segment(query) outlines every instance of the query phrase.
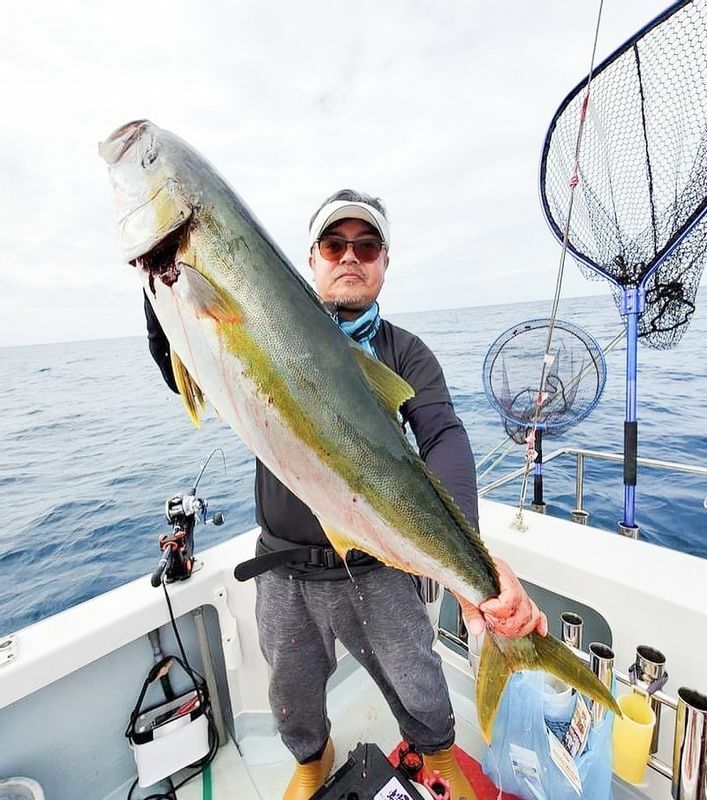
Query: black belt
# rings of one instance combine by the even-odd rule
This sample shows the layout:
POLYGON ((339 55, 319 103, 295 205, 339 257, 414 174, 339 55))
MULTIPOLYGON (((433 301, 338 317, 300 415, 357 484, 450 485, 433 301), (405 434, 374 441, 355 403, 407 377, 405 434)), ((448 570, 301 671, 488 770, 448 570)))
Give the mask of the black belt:
MULTIPOLYGON (((317 567, 323 569, 332 569, 342 567, 344 562, 333 548, 325 546, 296 544, 276 537, 263 527, 260 541, 268 551, 237 565, 234 571, 234 577, 240 581, 244 581, 269 570, 288 565, 306 566, 317 567)), ((363 552, 359 557, 353 556, 352 561, 362 560, 367 561, 376 561, 363 552)))
POLYGON ((339 567, 344 563, 332 548, 304 545, 294 545, 292 547, 260 555, 238 564, 234 570, 234 577, 240 581, 244 581, 269 570, 282 566, 295 564, 313 566, 328 569, 339 567))

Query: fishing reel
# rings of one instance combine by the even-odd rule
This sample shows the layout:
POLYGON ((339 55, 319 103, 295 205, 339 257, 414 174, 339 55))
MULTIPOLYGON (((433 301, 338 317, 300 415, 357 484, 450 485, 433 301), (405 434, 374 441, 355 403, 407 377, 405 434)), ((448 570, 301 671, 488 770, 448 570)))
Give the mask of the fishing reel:
POLYGON ((171 534, 160 534, 159 541, 162 556, 151 576, 152 587, 158 587, 163 579, 169 583, 188 579, 194 568, 194 528, 198 522, 220 526, 226 521, 222 512, 215 512, 209 519, 208 515, 208 502, 196 495, 197 486, 211 455, 202 468, 193 489, 188 494, 176 494, 165 502, 165 518, 172 528, 171 534))

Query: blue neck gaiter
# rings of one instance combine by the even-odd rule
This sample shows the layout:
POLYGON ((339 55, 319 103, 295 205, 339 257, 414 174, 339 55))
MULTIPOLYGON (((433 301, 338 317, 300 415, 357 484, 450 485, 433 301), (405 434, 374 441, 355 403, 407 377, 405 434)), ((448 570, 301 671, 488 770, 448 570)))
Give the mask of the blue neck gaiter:
POLYGON ((353 339, 365 350, 376 359, 377 354, 371 342, 380 328, 381 322, 378 305, 375 301, 366 311, 354 320, 341 320, 337 313, 334 318, 344 333, 353 339))

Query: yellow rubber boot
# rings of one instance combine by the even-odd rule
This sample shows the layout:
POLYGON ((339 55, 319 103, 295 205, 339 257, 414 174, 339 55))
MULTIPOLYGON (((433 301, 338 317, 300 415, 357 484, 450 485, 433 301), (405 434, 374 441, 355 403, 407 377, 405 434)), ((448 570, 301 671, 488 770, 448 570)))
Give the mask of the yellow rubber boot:
POLYGON ((450 748, 436 753, 423 756, 425 772, 430 776, 434 770, 449 783, 451 800, 477 800, 477 796, 471 785, 461 769, 453 753, 454 749, 450 748))
POLYGON ((330 738, 320 759, 303 764, 297 764, 294 774, 283 795, 283 800, 308 800, 325 782, 329 776, 334 760, 334 747, 330 738))

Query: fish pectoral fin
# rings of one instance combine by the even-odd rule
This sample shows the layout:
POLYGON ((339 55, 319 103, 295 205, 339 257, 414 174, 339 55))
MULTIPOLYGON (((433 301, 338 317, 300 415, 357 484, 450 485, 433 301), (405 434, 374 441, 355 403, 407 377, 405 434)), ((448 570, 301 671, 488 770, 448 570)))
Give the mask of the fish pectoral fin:
POLYGON ((541 670, 552 674, 620 716, 621 712, 612 694, 593 673, 568 647, 551 635, 544 637, 535 632, 520 638, 503 638, 486 631, 477 673, 476 692, 477 714, 482 735, 487 743, 491 743, 493 723, 505 685, 513 672, 521 670, 541 670))
POLYGON ((205 407, 204 395, 201 389, 191 376, 186 367, 176 353, 172 350, 170 356, 176 384, 188 414, 195 427, 201 427, 200 413, 205 407))
POLYGON ((384 364, 366 353, 359 345, 352 341, 351 345, 354 349, 356 359, 371 387, 386 408, 395 415, 401 405, 415 395, 414 389, 404 380, 384 364))
POLYGON ((244 318, 243 312, 239 304, 224 291, 217 287, 192 266, 180 262, 178 266, 181 274, 186 277, 187 291, 187 298, 192 304, 198 316, 203 317, 210 317, 220 323, 238 324, 242 322, 244 318))

